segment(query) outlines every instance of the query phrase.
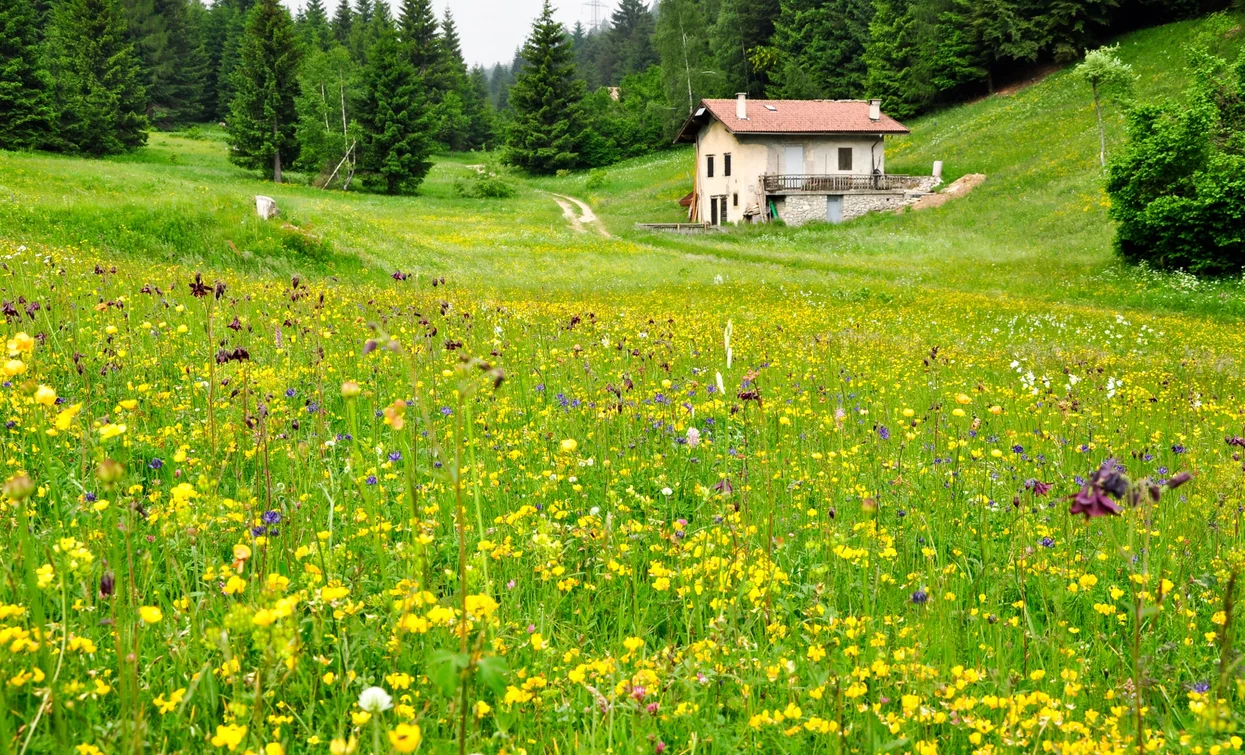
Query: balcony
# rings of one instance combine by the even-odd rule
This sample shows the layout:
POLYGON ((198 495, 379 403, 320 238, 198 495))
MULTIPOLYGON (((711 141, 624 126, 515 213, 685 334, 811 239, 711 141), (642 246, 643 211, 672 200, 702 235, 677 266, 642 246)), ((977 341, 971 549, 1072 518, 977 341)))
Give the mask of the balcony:
POLYGON ((839 194, 855 192, 880 191, 894 191, 916 189, 921 187, 921 177, 916 176, 885 174, 812 174, 808 175, 788 174, 764 175, 762 179, 766 194, 787 194, 800 193, 823 194, 839 194))

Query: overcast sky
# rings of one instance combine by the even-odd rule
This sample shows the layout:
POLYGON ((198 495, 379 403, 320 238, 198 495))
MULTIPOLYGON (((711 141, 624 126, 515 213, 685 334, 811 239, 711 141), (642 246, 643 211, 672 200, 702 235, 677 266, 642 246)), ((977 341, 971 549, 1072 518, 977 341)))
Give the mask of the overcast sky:
MULTIPOLYGON (((462 41, 463 52, 468 65, 478 64, 489 66, 497 62, 510 61, 516 48, 522 45, 530 30, 533 21, 541 11, 543 0, 434 0, 434 6, 440 16, 447 6, 451 9, 462 41)), ((592 20, 592 9, 583 4, 585 0, 554 0, 557 18, 570 29, 578 20, 588 27, 592 20)), ((614 0, 602 0, 601 17, 607 19, 615 4, 614 0)), ((330 18, 341 0, 323 0, 330 18)), ((283 0, 296 11, 305 4, 305 0, 283 0)), ((388 0, 396 18, 402 0, 388 0)), ((357 0, 350 0, 352 8, 357 0)))

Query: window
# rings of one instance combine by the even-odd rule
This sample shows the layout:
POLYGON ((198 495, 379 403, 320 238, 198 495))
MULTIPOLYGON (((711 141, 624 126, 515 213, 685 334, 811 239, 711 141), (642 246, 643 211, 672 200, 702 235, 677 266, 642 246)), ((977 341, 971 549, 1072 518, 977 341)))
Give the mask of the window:
POLYGON ((706 176, 710 178, 714 177, 714 155, 708 155, 706 159, 706 176))
POLYGON ((849 147, 847 148, 838 148, 838 169, 841 171, 851 171, 853 166, 853 149, 849 147))
POLYGON ((730 177, 732 173, 732 161, 731 154, 728 153, 723 155, 723 175, 726 177, 730 177))
POLYGON ((732 202, 733 206, 738 207, 739 203, 739 196, 737 192, 732 195, 732 202))

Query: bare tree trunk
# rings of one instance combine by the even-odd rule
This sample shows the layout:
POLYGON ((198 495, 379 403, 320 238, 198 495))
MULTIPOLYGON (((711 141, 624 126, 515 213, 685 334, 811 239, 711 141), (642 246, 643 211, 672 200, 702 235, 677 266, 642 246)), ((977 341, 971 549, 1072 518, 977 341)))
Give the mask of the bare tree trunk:
POLYGON ((1100 165, 1105 168, 1106 160, 1105 132, 1104 128, 1100 100, 1097 83, 1093 84, 1094 101, 1100 139, 1100 165))
MULTIPOLYGON (((278 184, 282 182, 282 168, 279 147, 274 151, 273 164, 273 181, 278 184)), ((274 142, 277 141, 278 131, 278 124, 274 119, 273 130, 274 142)))

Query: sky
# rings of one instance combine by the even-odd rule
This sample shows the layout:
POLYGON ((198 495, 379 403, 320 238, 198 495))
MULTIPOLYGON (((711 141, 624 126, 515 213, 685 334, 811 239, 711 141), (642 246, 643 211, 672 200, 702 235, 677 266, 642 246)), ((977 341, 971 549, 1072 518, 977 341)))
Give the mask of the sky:
MULTIPOLYGON (((512 60, 515 49, 521 46, 530 31, 531 25, 542 9, 543 0, 433 0, 439 16, 449 7, 455 19, 461 40, 464 57, 468 65, 480 64, 486 67, 498 62, 508 62, 512 60)), ((581 0, 553 0, 557 18, 569 29, 579 20, 588 28, 591 24, 593 11, 581 0)), ((615 4, 614 0, 598 0, 601 4, 600 16, 607 19, 615 4)), ((331 18, 340 0, 323 0, 331 18)), ((286 4, 294 10, 301 8, 306 0, 285 0, 286 4)), ((401 0, 388 0, 396 18, 401 0)), ((356 1, 350 0, 352 8, 356 1)))

